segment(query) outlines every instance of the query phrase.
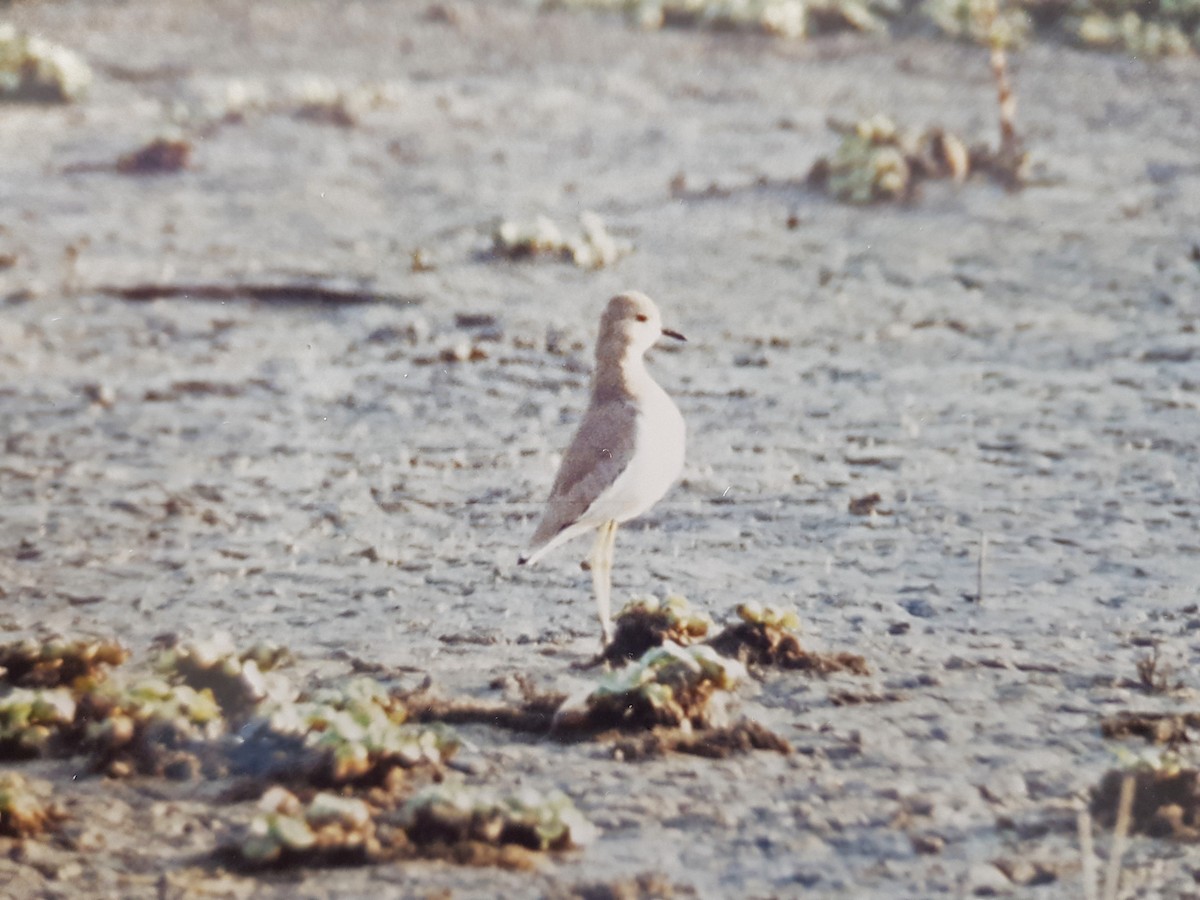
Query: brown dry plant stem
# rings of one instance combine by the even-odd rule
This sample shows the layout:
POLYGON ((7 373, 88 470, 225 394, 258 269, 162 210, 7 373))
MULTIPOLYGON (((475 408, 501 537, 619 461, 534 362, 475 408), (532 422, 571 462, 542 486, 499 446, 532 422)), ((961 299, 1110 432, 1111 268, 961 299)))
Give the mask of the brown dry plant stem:
POLYGON ((990 50, 990 65, 996 83, 999 112, 1000 141, 999 152, 1001 159, 1015 159, 1021 152, 1021 142, 1016 131, 1017 98, 1011 84, 1006 51, 998 41, 993 39, 990 50))
POLYGON ((1083 882, 1084 900, 1096 900, 1097 877, 1092 818, 1087 808, 1084 806, 1078 810, 1077 821, 1077 826, 1080 845, 1081 865, 1081 877, 1083 882))
POLYGON ((983 29, 990 52, 990 66, 996 86, 999 115, 1000 142, 991 167, 1009 189, 1016 189, 1024 183, 1027 155, 1016 127, 1017 99, 1011 80, 1006 45, 1013 38, 1006 31, 1001 20, 1000 0, 994 0, 982 9, 983 29))
POLYGON ((1138 679, 1135 686, 1150 694, 1167 694, 1179 689, 1183 686, 1183 682, 1175 678, 1175 672, 1173 667, 1162 660, 1159 644, 1155 642, 1150 653, 1142 656, 1135 662, 1138 679))
POLYGON ((1131 824, 1136 780, 1133 774, 1126 773, 1122 781, 1113 838, 1106 870, 1103 895, 1104 900, 1115 900, 1118 896, 1121 870, 1131 824))

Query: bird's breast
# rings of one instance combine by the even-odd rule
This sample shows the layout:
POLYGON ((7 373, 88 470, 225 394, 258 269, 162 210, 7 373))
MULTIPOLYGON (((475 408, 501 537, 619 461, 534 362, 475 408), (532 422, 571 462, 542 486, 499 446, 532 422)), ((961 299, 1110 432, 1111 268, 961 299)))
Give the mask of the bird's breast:
POLYGON ((637 423, 637 434, 634 462, 638 469, 638 480, 644 485, 653 487, 647 493, 654 493, 656 501, 678 479, 683 467, 685 454, 686 432, 684 421, 676 405, 662 389, 654 385, 655 390, 647 391, 641 400, 637 423))

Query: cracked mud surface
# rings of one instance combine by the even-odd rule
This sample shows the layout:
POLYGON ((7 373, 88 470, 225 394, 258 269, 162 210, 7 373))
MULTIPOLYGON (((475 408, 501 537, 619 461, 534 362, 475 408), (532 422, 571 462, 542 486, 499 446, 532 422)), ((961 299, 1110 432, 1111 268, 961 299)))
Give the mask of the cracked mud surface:
MULTIPOLYGON (((22 767, 51 781, 71 818, 63 838, 13 849, 0 862, 18 896, 350 896, 372 893, 559 896, 599 883, 672 885, 680 895, 947 897, 1038 882, 1038 897, 1080 896, 1073 799, 1112 767, 1100 720, 1120 709, 1177 713, 1178 694, 1145 694, 1130 678, 1155 641, 1186 692, 1197 689, 1200 446, 1200 164, 1200 62, 1144 62, 1039 44, 1014 59, 1020 123, 1052 183, 1010 196, 986 184, 932 185, 912 207, 843 208, 799 186, 813 159, 836 146, 826 115, 884 113, 993 140, 993 92, 982 50, 940 42, 841 38, 798 44, 692 31, 637 32, 615 17, 535 12, 520 3, 456 2, 448 19, 417 3, 14 3, 6 16, 82 53, 98 76, 88 99, 72 107, 0 107, 0 337, 0 627, 15 637, 45 630, 118 637, 138 652, 163 632, 278 640, 309 662, 367 660, 411 680, 487 699, 493 679, 521 672, 546 690, 572 692, 583 682, 569 665, 594 653, 597 630, 582 546, 568 545, 531 571, 515 567, 583 401, 598 310, 618 289, 645 289, 690 343, 653 352, 650 366, 683 410, 691 435, 684 483, 617 538, 615 594, 675 591, 722 619, 746 599, 797 606, 809 647, 862 653, 871 677, 772 672, 742 696, 745 711, 793 744, 796 753, 618 762, 592 744, 565 745, 468 725, 479 768, 501 786, 561 787, 602 831, 597 843, 522 873, 416 864, 247 877, 200 865, 222 826, 203 784, 79 779, 63 761, 22 767), (590 273, 556 261, 487 260, 493 221, 544 214, 568 224, 589 208, 637 249, 611 268, 590 273), (272 284, 293 279, 380 290, 387 303, 289 303, 277 299, 117 300, 111 290, 143 284, 272 284), (110 170, 176 119, 194 142, 188 170, 140 178, 110 170), (294 113, 311 74, 376 97, 347 128, 294 113), (229 122, 220 117, 237 92, 263 98, 229 122), (980 536, 988 543, 982 603, 975 599, 980 536), (882 514, 854 514, 851 501, 877 493, 882 514), (409 271, 420 247, 434 268, 409 271)), ((1195 889, 1194 847, 1136 836, 1125 863, 1129 889, 1173 895, 1195 889)))

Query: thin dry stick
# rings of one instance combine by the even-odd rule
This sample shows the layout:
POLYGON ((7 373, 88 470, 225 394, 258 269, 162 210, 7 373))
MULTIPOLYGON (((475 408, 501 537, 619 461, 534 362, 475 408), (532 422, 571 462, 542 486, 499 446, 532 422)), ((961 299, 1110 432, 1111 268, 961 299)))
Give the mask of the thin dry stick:
POLYGON ((1077 826, 1079 838, 1082 869, 1081 874, 1084 892, 1084 900, 1097 900, 1097 875, 1092 820, 1090 813, 1086 806, 1082 806, 1079 810, 1077 816, 1077 826))
POLYGON ((1012 89, 1005 50, 998 40, 992 40, 991 45, 990 62, 993 75, 996 82, 999 108, 1000 143, 999 148, 999 158, 1006 160, 1015 160, 1020 154, 1020 141, 1017 135, 1015 123, 1017 108, 1016 96, 1012 89))
POLYGON ((1022 182, 1025 157, 1016 127, 1017 101, 1012 85, 1005 48, 1006 32, 1000 20, 1000 0, 993 0, 982 9, 984 27, 990 52, 990 66, 996 85, 999 113, 1000 142, 996 154, 992 159, 990 168, 1005 181, 1007 188, 1017 188, 1022 182))
POLYGON ((1103 900, 1117 900, 1123 858, 1127 845, 1127 838, 1129 833, 1136 782, 1135 776, 1131 773, 1125 775, 1122 781, 1114 832, 1106 873, 1103 900))

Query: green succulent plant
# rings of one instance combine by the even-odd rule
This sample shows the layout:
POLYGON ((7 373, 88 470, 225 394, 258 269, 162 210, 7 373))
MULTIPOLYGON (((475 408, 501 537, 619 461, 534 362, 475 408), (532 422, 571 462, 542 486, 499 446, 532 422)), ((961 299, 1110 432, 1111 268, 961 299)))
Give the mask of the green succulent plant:
POLYGON ((91 83, 92 75, 90 69, 76 53, 39 37, 20 32, 12 25, 0 24, 0 99, 46 103, 71 102, 82 97, 91 83))
POLYGON ((488 789, 455 782, 430 785, 412 797, 401 810, 398 820, 413 842, 422 843, 431 840, 453 841, 472 840, 493 844, 516 843, 535 850, 554 850, 583 845, 594 839, 596 831, 565 794, 556 790, 544 794, 530 789, 504 795, 488 789))

